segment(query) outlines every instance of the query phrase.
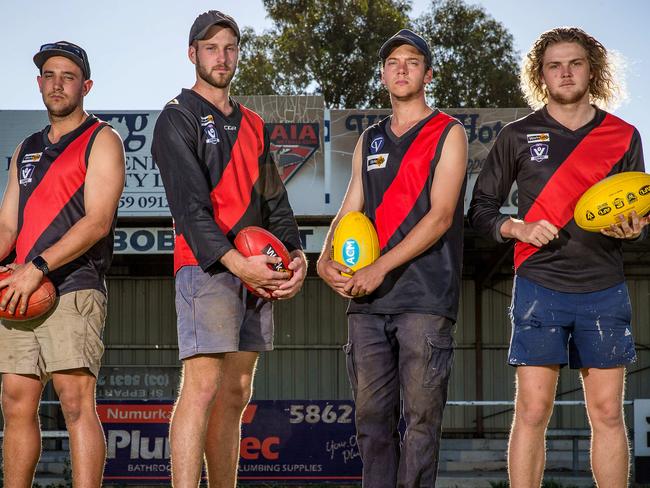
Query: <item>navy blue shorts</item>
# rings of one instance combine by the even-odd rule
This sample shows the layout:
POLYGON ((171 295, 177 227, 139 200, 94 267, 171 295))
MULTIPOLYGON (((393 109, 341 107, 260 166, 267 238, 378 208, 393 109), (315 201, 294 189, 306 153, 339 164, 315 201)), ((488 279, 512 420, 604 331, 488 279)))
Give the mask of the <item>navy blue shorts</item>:
POLYGON ((607 289, 588 293, 568 293, 555 291, 541 286, 520 276, 515 276, 510 314, 512 330, 508 363, 513 366, 534 365, 570 365, 572 369, 585 368, 609 368, 636 362, 636 355, 631 327, 631 305, 626 284, 622 283, 607 289))

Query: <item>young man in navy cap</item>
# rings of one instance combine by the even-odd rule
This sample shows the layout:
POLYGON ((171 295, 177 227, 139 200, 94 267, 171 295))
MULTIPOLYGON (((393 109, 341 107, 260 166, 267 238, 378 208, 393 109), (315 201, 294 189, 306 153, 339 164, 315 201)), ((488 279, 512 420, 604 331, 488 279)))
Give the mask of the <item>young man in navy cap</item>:
POLYGON ((74 486, 100 487, 106 450, 103 431, 95 409, 95 386, 103 351, 102 336, 106 311, 105 275, 111 262, 116 209, 124 184, 124 152, 120 136, 105 123, 83 111, 83 100, 93 86, 86 51, 74 44, 61 41, 43 45, 33 59, 40 72, 37 80, 51 125, 26 138, 17 148, 11 160, 7 186, 0 211, 0 258, 4 258, 14 249, 16 253, 15 262, 1 268, 14 270, 0 285, 5 290, 0 309, 8 310, 18 318, 25 313, 27 301, 46 274, 54 284, 58 298, 53 310, 41 318, 20 322, 0 321, 0 371, 2 375, 2 408, 4 420, 3 458, 4 487, 29 487, 32 483, 41 448, 38 408, 43 386, 51 378, 59 399, 69 434, 74 486))
POLYGON ((349 310, 349 342, 345 347, 348 369, 356 404, 357 439, 363 462, 363 487, 434 487, 436 478, 442 419, 453 356, 452 330, 457 314, 461 278, 464 180, 467 157, 467 142, 464 129, 456 120, 426 104, 424 88, 432 80, 431 53, 426 41, 406 28, 385 42, 379 53, 382 63, 381 78, 391 97, 392 115, 367 129, 358 141, 353 157, 351 182, 341 207, 333 222, 318 264, 319 275, 340 295, 351 299, 349 310), (382 255, 377 261, 348 277, 341 275, 351 271, 330 259, 331 235, 340 218, 350 211, 363 211, 376 226, 382 255), (400 418, 400 400, 407 430, 401 442, 397 426, 400 418))
POLYGON ((197 487, 205 454, 210 487, 233 487, 236 482, 242 414, 251 397, 254 371, 259 352, 272 349, 273 333, 272 307, 269 298, 287 299, 299 292, 306 273, 306 260, 301 250, 298 230, 285 190, 270 152, 269 136, 260 117, 229 97, 229 87, 238 62, 240 33, 234 18, 214 10, 199 15, 190 30, 189 57, 196 69, 196 83, 167 104, 156 123, 152 151, 162 177, 175 225, 175 253, 176 297, 180 358, 183 362, 183 381, 172 419, 170 433, 173 486, 178 487, 197 487), (292 256, 293 277, 269 269, 268 265, 280 260, 269 256, 243 257, 233 246, 234 235, 250 224, 266 228, 284 243, 292 256), (241 282, 250 284, 259 296, 250 293, 241 282))

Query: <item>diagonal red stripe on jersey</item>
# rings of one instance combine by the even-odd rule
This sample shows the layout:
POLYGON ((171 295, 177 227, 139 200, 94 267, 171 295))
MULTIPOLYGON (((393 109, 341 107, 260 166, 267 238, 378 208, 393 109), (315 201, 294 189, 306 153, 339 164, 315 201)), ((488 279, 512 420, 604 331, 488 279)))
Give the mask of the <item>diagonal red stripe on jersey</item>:
MULTIPOLYGON (((575 207, 579 199, 585 191, 608 175, 616 163, 620 161, 629 147, 635 127, 608 113, 602 123, 591 131, 576 147, 548 181, 525 216, 524 221, 533 222, 544 219, 562 229, 573 217, 575 207)), ((528 243, 518 242, 515 245, 515 270, 525 261, 540 249, 528 243)))
POLYGON ((379 239, 380 249, 384 249, 395 232, 404 221, 413 208, 428 179, 432 160, 435 155, 441 135, 450 122, 455 119, 440 112, 423 126, 402 159, 398 172, 385 193, 382 200, 375 212, 375 224, 379 239))
POLYGON ((262 154, 264 149, 263 130, 263 124, 261 118, 256 114, 241 106, 242 118, 237 139, 231 151, 231 158, 225 168, 221 178, 211 193, 211 198, 216 222, 224 233, 228 233, 239 221, 246 211, 250 203, 253 188, 259 177, 259 158, 262 154), (247 141, 257 141, 256 146, 247 141), (246 144, 241 143, 247 140, 246 144))
POLYGON ((34 245, 43 233, 84 183, 86 171, 85 160, 86 147, 90 138, 100 122, 96 122, 68 145, 56 158, 52 163, 44 176, 30 196, 25 205, 23 215, 23 223, 16 242, 16 263, 23 263, 34 245), (71 163, 77 162, 79 166, 71 163))

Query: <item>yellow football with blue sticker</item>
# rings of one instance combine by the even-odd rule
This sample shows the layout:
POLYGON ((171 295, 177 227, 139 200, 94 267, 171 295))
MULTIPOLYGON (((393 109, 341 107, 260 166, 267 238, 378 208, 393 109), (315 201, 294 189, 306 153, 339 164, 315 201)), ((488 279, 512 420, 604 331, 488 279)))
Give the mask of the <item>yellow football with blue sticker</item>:
POLYGON ((585 192, 577 203, 574 212, 574 218, 578 226, 585 230, 592 232, 598 232, 602 229, 619 222, 619 215, 628 216, 633 209, 640 217, 646 215, 650 210, 650 174, 639 172, 623 172, 606 178, 594 185, 585 192))
POLYGON ((353 211, 346 214, 339 222, 334 232, 332 243, 332 259, 337 262, 346 266, 354 271, 358 270, 374 262, 380 255, 379 243, 376 231, 371 221, 362 213, 357 211, 353 211))

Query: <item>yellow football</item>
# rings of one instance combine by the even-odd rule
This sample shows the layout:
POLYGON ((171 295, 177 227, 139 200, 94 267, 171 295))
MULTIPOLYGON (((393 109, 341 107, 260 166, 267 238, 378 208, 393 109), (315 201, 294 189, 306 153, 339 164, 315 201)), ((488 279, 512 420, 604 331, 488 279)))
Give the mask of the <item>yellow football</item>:
POLYGON ((626 216, 634 209, 639 216, 645 216, 650 210, 650 175, 642 172, 623 172, 606 178, 594 185, 584 193, 577 203, 574 212, 574 218, 578 226, 587 231, 596 232, 618 222, 618 216, 622 214, 626 216))
POLYGON ((333 260, 346 266, 354 271, 358 270, 374 262, 380 255, 379 243, 376 231, 371 221, 362 213, 357 211, 353 211, 346 214, 339 222, 334 232, 331 252, 333 260))

